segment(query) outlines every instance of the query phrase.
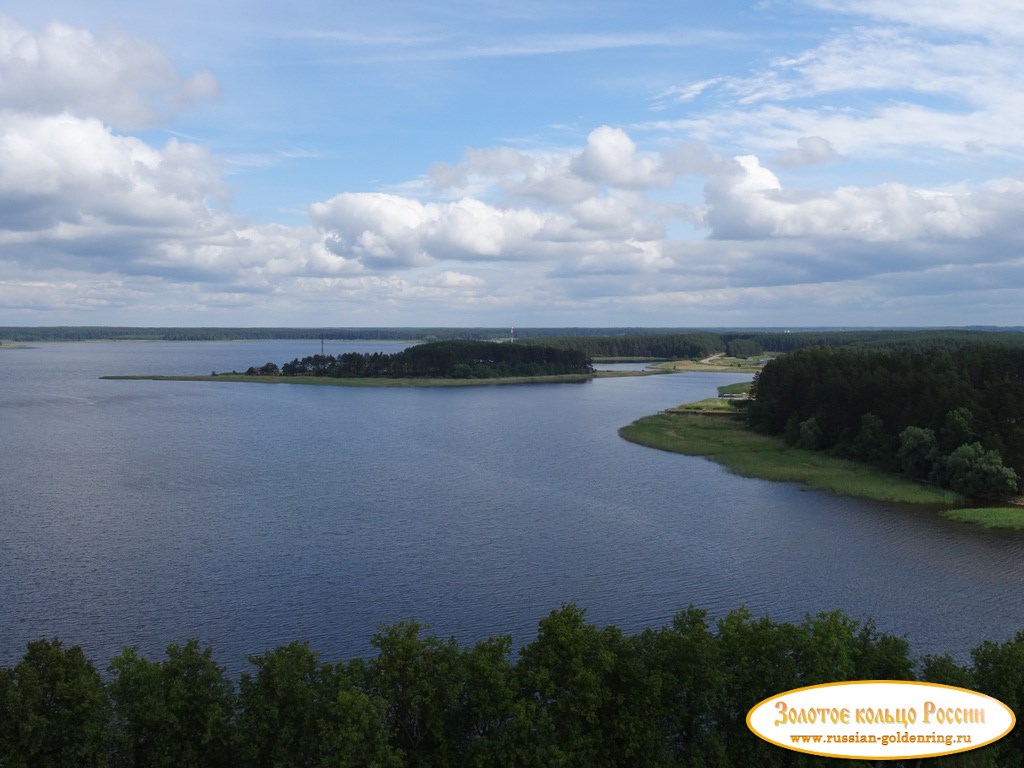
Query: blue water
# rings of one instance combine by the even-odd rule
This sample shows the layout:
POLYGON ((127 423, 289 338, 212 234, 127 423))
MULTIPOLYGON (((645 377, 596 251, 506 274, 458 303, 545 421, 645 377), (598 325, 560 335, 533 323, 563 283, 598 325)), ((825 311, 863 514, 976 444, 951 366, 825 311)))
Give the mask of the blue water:
MULTIPOLYGON (((931 513, 802 491, 796 486, 733 477, 712 462, 645 449, 617 438, 616 429, 642 415, 708 395, 743 376, 710 373, 597 380, 583 384, 461 388, 369 389, 283 385, 99 380, 106 373, 210 373, 318 353, 320 341, 47 344, 0 354, 0 663, 11 664, 31 639, 54 636, 82 646, 101 667, 126 644, 158 657, 167 644, 198 636, 233 673, 245 668, 245 656, 302 638, 332 661, 372 652, 368 641, 380 623, 416 617, 439 634, 470 642, 494 634, 512 634, 517 645, 534 638, 537 620, 565 601, 577 601, 597 624, 615 623, 630 631, 664 624, 691 602, 717 617, 741 605, 780 620, 801 620, 806 613, 839 608, 908 639, 915 653, 952 653, 961 660, 984 639, 1003 641, 1024 627, 1024 536, 950 523, 931 513)), ((326 352, 399 350, 402 344, 328 342, 326 352)))

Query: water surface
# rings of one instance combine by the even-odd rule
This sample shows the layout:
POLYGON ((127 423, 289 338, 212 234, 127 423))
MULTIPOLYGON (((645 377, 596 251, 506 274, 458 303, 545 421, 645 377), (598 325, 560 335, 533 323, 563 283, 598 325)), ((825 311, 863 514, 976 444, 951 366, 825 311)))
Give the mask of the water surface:
MULTIPOLYGON (((509 632, 518 645, 534 638, 537 620, 565 601, 577 601, 597 624, 615 623, 630 631, 664 624, 691 602, 717 617, 741 605, 780 620, 799 621, 808 612, 841 608, 860 620, 873 617, 881 630, 908 636, 915 653, 951 652, 961 660, 984 639, 1003 641, 1024 628, 1023 535, 987 531, 937 518, 933 513, 802 491, 796 486, 733 477, 713 462, 650 450, 618 439, 616 429, 645 414, 713 394, 717 386, 745 378, 734 374, 698 373, 597 380, 583 384, 464 388, 364 389, 284 385, 99 380, 103 374, 184 373, 236 370, 320 352, 320 341, 47 344, 0 354, 0 664, 19 659, 28 640, 50 636, 81 645, 101 667, 125 645, 136 644, 149 656, 193 636, 213 645, 217 658, 234 672, 243 668, 246 655, 304 638, 331 660, 370 653, 369 639, 379 624, 413 617, 466 642, 509 632)), ((399 350, 403 344, 328 342, 325 352, 399 350)))

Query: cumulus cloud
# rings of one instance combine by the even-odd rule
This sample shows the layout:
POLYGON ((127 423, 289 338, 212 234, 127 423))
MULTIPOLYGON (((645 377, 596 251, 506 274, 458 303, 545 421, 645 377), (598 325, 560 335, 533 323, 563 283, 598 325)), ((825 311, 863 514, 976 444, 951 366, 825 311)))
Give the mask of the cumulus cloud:
POLYGON ((223 194, 216 165, 205 148, 172 140, 158 150, 133 137, 117 136, 97 120, 64 115, 42 117, 18 115, 0 118, 0 233, 30 239, 59 238, 71 228, 88 226, 94 232, 101 229, 132 228, 187 230, 210 219, 206 199, 223 194))
POLYGON ((97 118, 122 130, 149 127, 162 123, 192 103, 219 95, 219 84, 209 72, 200 72, 188 77, 181 77, 159 49, 143 41, 116 32, 98 39, 89 31, 54 22, 38 33, 24 28, 0 15, 0 103, 3 109, 33 115, 46 115, 66 112, 84 118, 97 118))
POLYGON ((777 176, 752 156, 737 157, 733 172, 713 179, 708 183, 706 223, 717 238, 849 238, 871 242, 958 239, 974 238, 989 230, 993 222, 993 210, 980 207, 970 191, 915 189, 904 184, 890 183, 869 187, 843 187, 826 192, 784 190, 777 176))
POLYGON ((310 210, 311 221, 324 232, 327 244, 332 252, 354 259, 374 268, 405 268, 425 265, 441 259, 506 259, 527 254, 531 245, 553 221, 553 216, 526 209, 503 209, 469 198, 447 203, 423 203, 414 199, 381 193, 343 193, 323 203, 315 203, 310 210))
POLYGON ((623 188, 648 188, 654 186, 666 186, 672 182, 672 175, 664 168, 660 158, 656 155, 638 153, 636 145, 624 130, 608 126, 601 126, 590 133, 585 149, 572 163, 572 170, 582 178, 601 184, 623 188))

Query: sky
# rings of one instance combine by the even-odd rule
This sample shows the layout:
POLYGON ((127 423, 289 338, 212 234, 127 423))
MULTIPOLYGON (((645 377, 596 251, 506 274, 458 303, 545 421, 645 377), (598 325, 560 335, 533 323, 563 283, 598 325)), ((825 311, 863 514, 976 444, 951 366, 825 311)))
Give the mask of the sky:
POLYGON ((1024 326, 1024 5, 1017 0, 724 0, 714 3, 644 0, 374 0, 128 2, 117 0, 7 0, 0 9, 0 325, 805 327, 1024 326))

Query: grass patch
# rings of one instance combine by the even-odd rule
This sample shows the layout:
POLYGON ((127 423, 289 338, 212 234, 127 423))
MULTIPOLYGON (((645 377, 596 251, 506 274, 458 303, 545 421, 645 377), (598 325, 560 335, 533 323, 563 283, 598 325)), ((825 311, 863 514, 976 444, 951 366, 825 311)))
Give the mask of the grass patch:
POLYGON ((720 386, 717 389, 719 397, 730 396, 738 396, 749 395, 753 382, 742 382, 720 386))
POLYGON ((626 440, 657 449, 712 459, 738 475, 801 484, 812 489, 884 502, 951 506, 963 501, 950 491, 919 484, 898 475, 887 473, 866 465, 788 446, 781 438, 756 433, 746 428, 741 418, 710 418, 706 415, 675 410, 638 419, 618 432, 626 440))
POLYGON ((1024 529, 1024 508, 1018 507, 997 507, 993 508, 964 508, 942 511, 942 515, 953 520, 978 524, 988 528, 1024 529))
POLYGON ((669 372, 705 371, 716 372, 749 373, 755 373, 761 370, 767 358, 763 356, 751 358, 737 358, 722 356, 715 356, 704 361, 696 360, 676 360, 657 364, 653 367, 669 372))
POLYGON ((735 415, 737 411, 731 404, 729 400, 716 397, 712 397, 678 406, 669 410, 670 413, 726 414, 735 415))

